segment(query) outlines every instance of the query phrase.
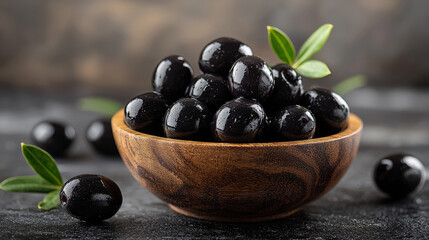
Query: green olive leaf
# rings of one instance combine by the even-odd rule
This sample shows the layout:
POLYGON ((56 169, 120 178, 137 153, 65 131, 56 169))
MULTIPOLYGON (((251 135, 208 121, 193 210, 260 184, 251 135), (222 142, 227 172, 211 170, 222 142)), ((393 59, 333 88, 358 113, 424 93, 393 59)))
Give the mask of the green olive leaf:
POLYGON ((297 68, 295 70, 301 75, 305 77, 312 78, 322 78, 332 73, 330 71, 326 64, 320 61, 316 60, 309 60, 302 64, 297 68))
POLYGON ((44 210, 50 210, 60 205, 60 200, 59 198, 60 190, 56 190, 47 194, 42 201, 38 203, 38 208, 44 210))
POLYGON ((271 47, 277 56, 284 62, 290 65, 292 64, 295 58, 295 49, 293 44, 289 37, 283 32, 279 29, 274 27, 268 26, 267 25, 268 39, 271 47))
POLYGON ((110 117, 112 116, 123 107, 123 104, 117 101, 111 99, 105 98, 80 98, 78 102, 78 106, 81 110, 94 112, 110 117))
POLYGON ((294 68, 297 68, 302 64, 307 61, 312 57, 318 52, 320 51, 328 39, 333 27, 333 25, 329 24, 325 24, 320 27, 306 40, 302 46, 299 51, 295 62, 293 65, 294 68))
POLYGON ((38 176, 23 176, 21 177, 15 177, 9 178, 0 183, 0 189, 5 191, 14 192, 22 192, 43 193, 48 193, 52 191, 60 189, 61 187, 57 185, 54 185, 50 183, 38 176))
POLYGON ((357 88, 359 88, 365 86, 367 82, 367 80, 366 76, 362 75, 357 75, 355 76, 350 77, 346 79, 345 79, 337 84, 332 88, 334 92, 335 92, 340 95, 343 95, 357 88))
POLYGON ((54 160, 49 153, 35 146, 25 144, 21 142, 22 151, 23 155, 28 163, 39 176, 48 182, 54 185, 61 186, 63 182, 62 177, 54 160))
POLYGON ((59 198, 59 194, 62 187, 62 177, 54 160, 49 153, 38 147, 21 143, 22 151, 23 155, 28 163, 39 176, 25 176, 9 178, 0 183, 0 189, 5 191, 14 192, 46 193, 48 193, 42 201, 38 205, 39 209, 49 210, 59 205, 60 203, 59 198))

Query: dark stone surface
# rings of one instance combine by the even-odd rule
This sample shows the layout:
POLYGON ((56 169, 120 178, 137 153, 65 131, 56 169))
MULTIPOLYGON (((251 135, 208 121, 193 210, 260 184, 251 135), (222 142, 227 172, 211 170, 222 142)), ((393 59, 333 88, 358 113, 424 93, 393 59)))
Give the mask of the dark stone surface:
MULTIPOLYGON (((37 209, 37 204, 44 196, 39 194, 12 193, 0 191, 0 239, 157 239, 164 238, 197 239, 322 239, 425 239, 429 233, 429 187, 427 183, 415 197, 397 201, 391 201, 378 191, 372 181, 372 172, 377 160, 387 154, 400 151, 410 152, 421 160, 425 166, 429 166, 429 141, 413 144, 412 139, 428 140, 429 119, 426 106, 412 101, 425 99, 427 92, 410 94, 410 103, 414 110, 406 112, 395 106, 382 110, 378 104, 379 100, 389 97, 390 92, 384 93, 374 100, 368 90, 362 90, 347 96, 352 110, 362 117, 365 123, 361 147, 349 170, 337 186, 325 196, 303 208, 300 212, 282 220, 260 223, 222 223, 198 220, 182 216, 169 209, 167 205, 140 186, 132 177, 120 159, 97 156, 84 139, 84 129, 96 115, 78 111, 73 105, 73 97, 49 95, 0 93, 0 181, 8 177, 34 174, 20 153, 20 141, 28 142, 28 130, 41 119, 54 117, 67 119, 77 129, 78 137, 67 158, 58 158, 57 162, 65 180, 79 174, 90 173, 104 175, 114 180, 122 190, 124 201, 122 207, 115 216, 98 225, 88 225, 72 218, 60 208, 45 212, 37 209), (372 99, 371 107, 367 107, 361 98, 356 98, 357 94, 366 95, 368 99, 372 99), (391 132, 390 138, 383 136, 387 130, 391 132), (396 132, 402 133, 402 137, 398 138, 396 132), (17 103, 11 107, 10 102, 17 103)), ((399 92, 402 96, 408 92, 399 92)))

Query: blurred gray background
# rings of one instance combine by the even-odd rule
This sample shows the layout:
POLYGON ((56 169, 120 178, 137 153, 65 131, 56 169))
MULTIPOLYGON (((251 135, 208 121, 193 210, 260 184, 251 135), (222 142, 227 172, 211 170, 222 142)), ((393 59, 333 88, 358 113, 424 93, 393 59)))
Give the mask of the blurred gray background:
POLYGON ((77 137, 66 159, 58 159, 59 167, 65 179, 83 173, 95 173, 111 177, 118 183, 124 193, 124 203, 117 216, 102 225, 88 226, 74 221, 59 210, 53 210, 51 215, 36 210, 38 196, 0 192, 0 239, 19 238, 32 239, 67 238, 155 238, 160 236, 175 238, 267 238, 281 234, 291 238, 341 238, 364 239, 388 236, 393 239, 428 236, 429 183, 415 199, 397 203, 383 200, 372 182, 372 170, 377 160, 394 152, 407 152, 421 159, 429 173, 429 41, 429 0, 198 0, 154 1, 120 0, 0 0, 0 181, 7 177, 33 174, 21 155, 20 142, 30 143, 31 128, 43 120, 54 120, 69 124, 76 129, 77 137), (96 154, 85 138, 85 132, 89 124, 101 116, 93 112, 82 111, 75 102, 82 97, 94 96, 111 97, 124 103, 136 95, 151 90, 151 79, 154 68, 161 59, 171 54, 182 54, 193 66, 195 74, 199 74, 197 60, 202 48, 213 39, 223 36, 234 37, 249 44, 256 54, 272 65, 280 62, 268 45, 266 25, 275 26, 287 32, 298 49, 312 32, 324 23, 332 23, 335 27, 325 47, 314 57, 327 63, 334 74, 324 79, 305 79, 304 86, 319 85, 330 87, 346 78, 359 74, 367 75, 368 86, 348 93, 344 96, 352 112, 362 118, 364 125, 359 152, 347 174, 333 191, 298 214, 287 220, 258 225, 221 225, 181 218, 168 211, 166 206, 140 187, 117 158, 110 159, 96 154))
POLYGON ((297 0, 287 1, 229 0, 208 1, 194 0, 172 1, 136 1, 132 0, 120 1, 104 0, 30 1, 0 0, 0 86, 1 90, 38 91, 74 91, 82 93, 118 92, 129 97, 142 92, 150 90, 153 69, 162 58, 171 54, 181 54, 192 64, 195 74, 199 73, 197 61, 201 50, 206 43, 220 36, 234 37, 249 44, 256 54, 272 64, 279 62, 267 42, 266 25, 276 26, 288 33, 298 48, 315 29, 325 23, 332 23, 334 27, 332 34, 325 47, 315 58, 325 61, 333 72, 332 76, 319 80, 306 80, 306 86, 316 84, 329 87, 345 78, 361 73, 368 77, 370 86, 429 87, 429 29, 429 0, 361 0, 355 1, 333 0, 297 0))

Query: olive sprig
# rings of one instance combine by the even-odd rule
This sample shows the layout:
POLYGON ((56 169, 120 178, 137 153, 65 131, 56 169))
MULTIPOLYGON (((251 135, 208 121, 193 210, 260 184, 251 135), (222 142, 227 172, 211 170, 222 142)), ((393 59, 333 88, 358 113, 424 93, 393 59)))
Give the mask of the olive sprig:
POLYGON ((271 47, 280 60, 281 60, 296 70, 300 75, 311 78, 322 78, 332 73, 324 62, 317 60, 310 60, 314 55, 322 49, 330 35, 333 25, 329 24, 324 24, 315 31, 311 35, 304 43, 296 56, 294 45, 288 36, 281 30, 275 27, 267 26, 268 35, 268 39, 271 47))
POLYGON ((44 210, 49 210, 55 208, 60 204, 59 195, 61 189, 63 185, 62 177, 54 160, 51 155, 42 149, 38 148, 38 147, 21 143, 22 153, 27 162, 36 173, 39 176, 22 176, 9 178, 0 183, 0 189, 5 191, 12 192, 42 193, 47 193, 47 194, 42 201, 38 203, 38 208, 44 210))
POLYGON ((356 75, 347 78, 334 85, 332 88, 333 91, 342 96, 351 91, 358 88, 364 87, 367 83, 368 79, 365 75, 356 75))
POLYGON ((123 108, 123 104, 120 102, 112 99, 100 97, 89 97, 85 98, 80 98, 77 103, 79 108, 80 109, 84 111, 96 112, 107 117, 111 117, 118 111, 122 108, 123 108))

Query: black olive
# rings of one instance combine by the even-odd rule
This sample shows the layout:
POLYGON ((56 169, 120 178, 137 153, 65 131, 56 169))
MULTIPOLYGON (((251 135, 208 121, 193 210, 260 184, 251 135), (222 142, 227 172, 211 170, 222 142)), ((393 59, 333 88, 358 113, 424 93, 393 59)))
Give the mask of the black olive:
POLYGON ((271 95, 263 105, 266 111, 274 114, 284 107, 291 105, 297 104, 303 92, 302 77, 296 73, 296 71, 287 64, 278 64, 272 67, 273 76, 275 83, 274 89, 271 95))
POLYGON ((408 154, 399 153, 397 154, 389 155, 379 160, 375 168, 374 175, 375 182, 380 190, 394 198, 402 198, 418 191, 422 188, 426 177, 425 169, 422 163, 415 157, 408 154))
POLYGON ((280 140, 301 140, 308 139, 312 138, 316 130, 316 125, 315 118, 310 110, 298 105, 292 105, 284 108, 277 113, 274 118, 272 124, 273 129, 276 133, 280 140))
POLYGON ((218 141, 225 142, 254 142, 261 133, 266 123, 266 116, 263 107, 256 101, 240 97, 230 101, 221 106, 214 116, 212 124, 214 138, 218 141))
POLYGON ((247 45, 235 39, 226 37, 222 37, 214 40, 205 46, 200 55, 199 62, 200 69, 205 73, 210 73, 220 75, 226 77, 234 62, 240 58, 244 56, 248 56, 253 55, 251 48, 247 45))
POLYGON ((204 104, 197 100, 192 98, 182 98, 175 102, 171 106, 167 111, 165 115, 163 123, 165 135, 170 138, 183 139, 190 139, 197 140, 205 136, 209 130, 210 120, 211 115, 209 110, 204 104))
POLYGON ((110 119, 98 119, 93 121, 92 121, 86 130, 86 139, 98 153, 105 155, 112 156, 119 154, 114 140, 113 135, 110 119))
POLYGON ((193 75, 193 71, 189 63, 181 56, 176 55, 172 55, 163 59, 157 66, 153 74, 152 84, 154 91, 161 93, 166 99, 172 102, 180 98, 184 95, 186 88, 189 84, 191 80, 193 75))
POLYGON ((274 117, 273 115, 269 115, 265 112, 266 114, 263 124, 256 139, 256 141, 261 142, 269 142, 276 141, 275 134, 273 130, 271 125, 274 117))
POLYGON ((215 111, 223 104, 228 101, 232 99, 232 96, 229 91, 226 81, 222 77, 209 74, 203 74, 193 79, 189 87, 188 91, 187 96, 194 98, 200 101, 206 105, 206 106, 215 111))
POLYGON ((33 144, 43 149, 53 156, 58 157, 64 156, 76 137, 76 133, 73 127, 60 122, 54 121, 50 121, 46 120, 41 122, 34 126, 31 132, 31 139, 33 144))
POLYGON ((315 88, 305 92, 302 96, 299 104, 309 109, 313 113, 316 118, 317 124, 317 135, 321 136, 333 134, 341 131, 345 129, 348 125, 348 121, 350 112, 349 107, 342 97, 328 89, 320 88, 315 88))
POLYGON ((155 132, 162 127, 162 119, 168 107, 166 99, 160 94, 156 92, 149 92, 139 95, 132 99, 128 102, 124 109, 125 118, 125 122, 127 126, 134 130, 142 132, 150 133, 155 132))
POLYGON ((234 64, 229 73, 228 78, 228 82, 229 88, 233 96, 238 97, 242 96, 246 98, 252 99, 256 99, 260 101, 264 101, 269 97, 272 92, 274 88, 274 81, 271 69, 265 61, 255 56, 246 56, 237 60, 234 64))
POLYGON ((99 222, 109 218, 116 214, 122 203, 122 195, 120 189, 117 184, 110 179, 106 177, 98 175, 89 175, 85 174, 83 175, 75 176, 66 182, 63 186, 60 192, 60 200, 62 208, 73 217, 86 222, 99 222))

